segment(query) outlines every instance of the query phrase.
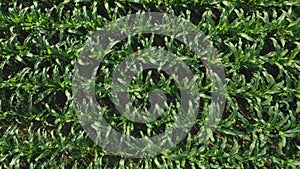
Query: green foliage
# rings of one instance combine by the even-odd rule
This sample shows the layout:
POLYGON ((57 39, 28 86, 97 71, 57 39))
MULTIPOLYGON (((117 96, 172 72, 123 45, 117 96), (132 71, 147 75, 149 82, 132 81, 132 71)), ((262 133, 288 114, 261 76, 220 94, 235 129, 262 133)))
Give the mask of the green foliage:
MULTIPOLYGON (((161 1, 151 2, 147 0, 137 2, 117 1, 113 2, 106 0, 97 2, 84 0, 71 1, 67 0, 51 0, 40 2, 22 2, 14 0, 8 3, 0 3, 0 158, 0 166, 4 168, 73 168, 220 168, 300 168, 300 12, 300 5, 297 1, 293 2, 251 1, 247 3, 206 1, 161 1), (156 157, 140 159, 129 159, 107 152, 96 145, 89 139, 77 120, 72 104, 71 80, 75 61, 79 55, 86 39, 108 22, 137 11, 165 12, 186 18, 198 26, 200 30, 209 35, 214 44, 225 68, 227 84, 226 109, 220 124, 210 139, 204 144, 198 144, 199 129, 203 123, 201 116, 188 136, 180 144, 156 157)), ((146 107, 148 95, 146 91, 159 87, 169 95, 169 115, 144 126, 133 123, 119 116, 112 109, 109 90, 113 70, 127 56, 137 50, 154 45, 164 47, 181 57, 201 80, 199 84, 201 103, 201 114, 205 115, 208 111, 211 85, 205 75, 205 69, 202 63, 193 57, 185 46, 167 37, 148 35, 140 35, 131 37, 115 46, 99 68, 96 91, 98 101, 106 106, 107 110, 106 118, 112 126, 133 136, 152 135, 163 132, 164 128, 171 125, 175 109, 179 99, 178 92, 171 79, 160 72, 152 71, 141 73, 132 83, 130 90, 135 103, 142 109, 146 107)))

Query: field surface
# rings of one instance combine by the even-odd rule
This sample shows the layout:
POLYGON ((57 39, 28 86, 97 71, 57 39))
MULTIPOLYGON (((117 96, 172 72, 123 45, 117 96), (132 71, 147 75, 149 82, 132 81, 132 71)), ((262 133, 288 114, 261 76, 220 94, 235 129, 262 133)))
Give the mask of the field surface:
POLYGON ((300 168, 300 3, 296 1, 250 1, 246 3, 223 1, 182 0, 134 1, 45 0, 37 2, 12 0, 8 2, 0 0, 0 168, 173 168, 300 168), (133 104, 140 109, 149 109, 149 91, 158 88, 165 92, 169 113, 153 122, 145 124, 135 123, 125 119, 115 110, 110 98, 111 77, 116 67, 129 55, 139 50, 151 46, 164 48, 174 53, 189 66, 193 73, 199 77, 197 85, 200 90, 200 114, 196 123, 186 137, 174 147, 154 157, 138 158, 127 158, 105 150, 91 140, 79 122, 73 103, 72 81, 75 64, 87 39, 99 29, 123 16, 140 12, 157 12, 166 13, 186 19, 192 23, 210 38, 224 68, 226 79, 226 106, 219 124, 209 139, 202 143, 198 140, 204 116, 208 114, 211 97, 211 84, 206 75, 203 63, 183 44, 161 35, 143 34, 130 37, 115 45, 105 57, 97 72, 96 91, 97 101, 106 108, 103 115, 110 125, 118 131, 137 137, 151 136, 161 133, 171 125, 176 115, 176 107, 180 102, 180 95, 174 81, 168 75, 156 70, 143 71, 130 83, 129 91, 133 104))

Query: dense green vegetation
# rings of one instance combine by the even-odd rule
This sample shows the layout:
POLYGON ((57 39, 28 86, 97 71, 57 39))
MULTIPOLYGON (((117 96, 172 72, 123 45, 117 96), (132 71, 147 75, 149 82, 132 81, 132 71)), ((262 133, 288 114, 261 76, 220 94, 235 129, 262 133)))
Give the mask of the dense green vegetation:
MULTIPOLYGON (((37 2, 14 0, 13 2, 0 2, 0 151, 0 166, 4 168, 64 168, 197 168, 300 168, 300 3, 296 1, 285 2, 261 1, 249 1, 248 3, 207 1, 181 1, 177 0, 167 1, 160 0, 153 2, 146 0, 137 2, 127 1, 100 1, 76 0, 75 2, 67 0, 48 0, 37 2), (222 119, 212 136, 207 142, 199 145, 197 136, 202 123, 201 117, 186 138, 175 147, 157 156, 138 159, 125 158, 103 150, 89 138, 78 121, 72 103, 72 81, 74 65, 87 38, 104 25, 121 17, 138 11, 151 12, 163 12, 182 17, 197 25, 201 31, 210 36, 225 69, 227 85, 226 106, 222 119)), ((131 37, 117 44, 105 58, 98 71, 96 92, 98 101, 111 110, 104 116, 109 123, 120 131, 127 132, 139 138, 142 133, 152 135, 162 132, 166 126, 171 125, 172 118, 166 116, 147 126, 133 123, 125 120, 113 111, 109 96, 109 86, 114 68, 122 62, 128 54, 150 45, 165 47, 182 57, 195 73, 202 77, 199 87, 201 95, 200 107, 203 114, 207 113, 210 100, 210 82, 205 76, 205 68, 199 60, 195 60, 183 44, 163 36, 146 34, 131 37)), ((153 70, 139 74, 131 86, 132 96, 137 107, 146 108, 148 95, 142 95, 154 87, 164 88, 171 105, 176 105, 179 98, 177 89, 164 73, 153 70)))

